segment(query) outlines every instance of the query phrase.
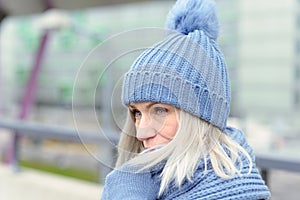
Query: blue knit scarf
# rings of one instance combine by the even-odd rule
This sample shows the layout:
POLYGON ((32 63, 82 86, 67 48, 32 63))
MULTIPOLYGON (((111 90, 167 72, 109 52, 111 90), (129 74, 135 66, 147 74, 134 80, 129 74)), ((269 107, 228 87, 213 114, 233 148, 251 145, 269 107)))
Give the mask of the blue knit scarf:
POLYGON ((156 166, 149 171, 145 171, 140 173, 131 173, 136 170, 131 166, 126 165, 126 164, 119 169, 112 171, 107 177, 102 196, 102 200, 155 200, 155 199, 168 200, 180 199, 185 200, 235 200, 249 200, 270 199, 270 192, 262 179, 255 165, 253 152, 251 148, 247 143, 242 132, 233 128, 227 127, 225 133, 242 146, 250 155, 253 160, 253 167, 251 173, 247 174, 249 167, 247 160, 242 157, 243 167, 241 174, 229 179, 225 179, 218 177, 215 173, 209 160, 207 162, 207 171, 204 172, 204 162, 200 160, 196 171, 191 182, 186 180, 179 189, 173 181, 159 198, 158 193, 160 185, 160 178, 159 176, 163 168, 163 164, 156 166))

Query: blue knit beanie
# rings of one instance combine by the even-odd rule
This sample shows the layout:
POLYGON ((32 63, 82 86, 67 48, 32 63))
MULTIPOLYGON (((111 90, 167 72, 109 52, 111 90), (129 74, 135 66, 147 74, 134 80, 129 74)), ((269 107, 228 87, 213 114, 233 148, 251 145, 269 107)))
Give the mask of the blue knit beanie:
POLYGON ((219 28, 216 14, 215 3, 210 0, 178 0, 169 13, 166 22, 166 27, 169 31, 164 40, 143 52, 135 61, 124 77, 122 95, 122 103, 126 105, 137 102, 158 102, 173 105, 217 126, 221 130, 225 129, 230 107, 230 87, 226 64, 223 56, 216 42, 218 35, 219 28))

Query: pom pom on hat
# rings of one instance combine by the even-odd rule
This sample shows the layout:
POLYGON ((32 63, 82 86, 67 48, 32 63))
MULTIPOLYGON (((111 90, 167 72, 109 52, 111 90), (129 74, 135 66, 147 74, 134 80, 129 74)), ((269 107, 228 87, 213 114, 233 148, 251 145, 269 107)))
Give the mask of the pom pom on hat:
POLYGON ((166 28, 174 30, 187 35, 191 32, 196 30, 203 31, 210 39, 216 40, 218 36, 219 30, 219 25, 216 12, 215 6, 215 2, 211 0, 178 0, 169 13, 167 17, 166 24, 166 28))

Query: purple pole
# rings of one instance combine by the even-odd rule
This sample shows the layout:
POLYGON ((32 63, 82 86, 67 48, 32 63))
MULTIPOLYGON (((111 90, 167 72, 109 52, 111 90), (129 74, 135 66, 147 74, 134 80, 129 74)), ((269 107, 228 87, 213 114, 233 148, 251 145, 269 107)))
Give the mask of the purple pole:
POLYGON ((34 99, 37 86, 37 79, 39 72, 41 68, 43 58, 47 42, 48 38, 48 32, 45 32, 42 36, 40 41, 40 45, 38 50, 35 62, 33 68, 31 72, 31 75, 25 91, 25 94, 22 102, 21 109, 21 110, 18 117, 20 119, 24 119, 28 116, 28 112, 29 112, 33 102, 34 102, 34 99))
MULTIPOLYGON (((0 114, 1 114, 3 110, 2 111, 3 107, 3 99, 2 101, 4 94, 3 96, 2 86, 3 82, 2 81, 2 64, 1 60, 2 62, 1 55, 1 50, 0 52, 0 114)), ((1 20, 0 23, 1 25, 1 20)))
MULTIPOLYGON (((45 31, 41 37, 40 40, 40 44, 33 67, 32 71, 31 72, 30 78, 25 91, 23 100, 22 101, 21 110, 19 114, 18 118, 22 120, 26 118, 34 101, 37 85, 37 79, 39 72, 41 68, 42 62, 46 47, 49 35, 49 31, 45 31)), ((46 9, 46 10, 52 8, 53 8, 52 2, 49 0, 45 0, 44 2, 46 9)))
MULTIPOLYGON (((42 61, 44 56, 49 34, 47 30, 46 32, 44 32, 40 40, 40 45, 37 52, 36 57, 30 76, 28 83, 27 83, 23 99, 22 100, 21 109, 18 118, 22 120, 26 118, 34 101, 36 91, 37 87, 37 79, 42 65, 42 61)), ((14 134, 12 144, 8 154, 8 158, 7 162, 13 165, 14 171, 19 171, 18 156, 18 151, 17 149, 19 140, 19 136, 16 134, 14 134)))
MULTIPOLYGON (((34 101, 36 89, 37 87, 37 79, 39 72, 41 68, 42 62, 46 47, 49 35, 49 32, 46 30, 42 35, 40 39, 40 45, 37 52, 36 57, 30 76, 29 81, 26 88, 22 102, 21 109, 18 118, 22 120, 26 118, 34 101)), ((53 8, 52 1, 48 0, 44 0, 44 4, 46 8, 45 10, 47 10, 51 8, 53 8)))

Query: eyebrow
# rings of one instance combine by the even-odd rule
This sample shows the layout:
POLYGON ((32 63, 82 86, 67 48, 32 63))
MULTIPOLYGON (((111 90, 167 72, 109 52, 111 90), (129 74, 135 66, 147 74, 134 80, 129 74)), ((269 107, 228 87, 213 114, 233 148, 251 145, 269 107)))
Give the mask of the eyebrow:
MULTIPOLYGON (((147 109, 148 109, 152 106, 156 104, 160 104, 157 102, 151 102, 147 103, 148 104, 144 107, 147 109)), ((138 109, 133 105, 129 104, 129 108, 134 109, 138 109)))

